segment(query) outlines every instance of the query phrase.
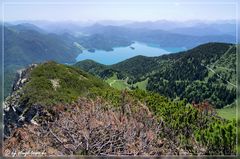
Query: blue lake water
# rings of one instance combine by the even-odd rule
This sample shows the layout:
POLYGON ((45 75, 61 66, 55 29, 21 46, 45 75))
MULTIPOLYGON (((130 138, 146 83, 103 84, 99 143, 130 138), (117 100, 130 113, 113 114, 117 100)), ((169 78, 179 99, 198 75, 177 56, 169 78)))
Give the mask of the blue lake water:
POLYGON ((111 51, 95 50, 95 52, 90 52, 87 50, 82 50, 84 51, 80 54, 78 56, 76 59, 78 61, 87 60, 85 59, 90 59, 100 63, 108 65, 117 63, 130 58, 138 55, 142 55, 150 57, 159 56, 165 54, 167 54, 182 51, 186 49, 184 48, 162 48, 157 45, 141 43, 139 42, 135 42, 130 46, 124 47, 120 47, 112 48, 115 50, 111 51))

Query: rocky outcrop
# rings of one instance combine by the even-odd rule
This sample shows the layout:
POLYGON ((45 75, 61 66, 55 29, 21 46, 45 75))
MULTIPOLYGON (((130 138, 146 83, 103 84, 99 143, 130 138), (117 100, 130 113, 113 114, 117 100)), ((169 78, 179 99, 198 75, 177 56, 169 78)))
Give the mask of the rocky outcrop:
POLYGON ((12 88, 13 94, 14 92, 15 91, 19 90, 26 84, 24 83, 28 82, 31 70, 35 68, 36 66, 37 68, 37 64, 33 64, 31 65, 25 69, 18 70, 17 73, 15 81, 12 88))
POLYGON ((10 135, 12 130, 17 127, 21 127, 24 123, 29 122, 27 123, 32 122, 34 123, 33 118, 35 116, 41 112, 42 106, 38 105, 34 105, 30 107, 26 106, 27 101, 21 101, 21 96, 25 95, 24 94, 24 92, 22 89, 25 84, 29 81, 30 74, 33 69, 38 66, 35 64, 31 65, 25 69, 19 70, 17 71, 16 78, 12 87, 12 91, 11 95, 6 98, 3 105, 4 111, 4 135, 6 139, 9 135, 10 135))

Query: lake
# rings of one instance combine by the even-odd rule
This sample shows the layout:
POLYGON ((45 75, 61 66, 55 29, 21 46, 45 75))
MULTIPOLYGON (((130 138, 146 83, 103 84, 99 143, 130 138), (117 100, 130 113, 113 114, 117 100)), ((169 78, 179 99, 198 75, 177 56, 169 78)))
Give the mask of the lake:
POLYGON ((120 47, 112 48, 115 50, 111 51, 95 50, 95 52, 90 52, 87 50, 82 50, 84 51, 80 54, 78 56, 76 59, 78 61, 89 59, 96 61, 96 62, 108 65, 114 64, 130 58, 138 55, 142 55, 150 57, 159 56, 165 54, 167 54, 182 51, 186 49, 184 48, 163 48, 157 45, 153 44, 147 44, 138 42, 134 42, 132 45, 125 47, 120 47))

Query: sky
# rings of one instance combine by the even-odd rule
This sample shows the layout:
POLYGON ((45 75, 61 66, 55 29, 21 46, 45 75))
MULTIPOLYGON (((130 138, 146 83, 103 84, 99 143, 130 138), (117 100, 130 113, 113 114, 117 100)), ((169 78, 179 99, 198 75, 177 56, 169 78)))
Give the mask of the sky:
POLYGON ((6 21, 29 20, 38 20, 61 21, 89 21, 112 20, 121 20, 144 21, 169 20, 176 21, 201 20, 207 20, 212 21, 219 20, 236 19, 236 5, 237 0, 166 0, 103 0, 43 0, 39 1, 33 0, 2 0, 2 20, 6 21))

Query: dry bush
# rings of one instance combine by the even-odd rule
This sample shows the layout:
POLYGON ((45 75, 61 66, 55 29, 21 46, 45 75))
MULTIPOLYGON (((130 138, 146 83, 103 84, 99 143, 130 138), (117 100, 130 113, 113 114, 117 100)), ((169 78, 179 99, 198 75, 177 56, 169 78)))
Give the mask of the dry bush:
POLYGON ((160 138, 160 133, 168 130, 163 125, 165 123, 157 121, 145 105, 138 103, 132 104, 128 102, 119 108, 113 108, 106 102, 99 98, 93 101, 93 100, 82 98, 75 103, 70 105, 57 105, 48 110, 50 112, 55 112, 47 115, 38 117, 37 121, 40 125, 25 125, 22 127, 17 129, 12 133, 11 137, 5 140, 4 145, 4 154, 11 157, 14 153, 21 156, 20 152, 32 151, 35 152, 45 152, 41 155, 109 155, 151 155, 174 154, 178 154, 176 144, 164 138, 160 138))

